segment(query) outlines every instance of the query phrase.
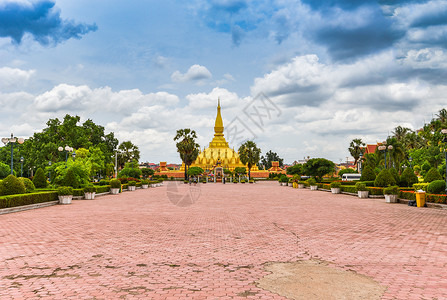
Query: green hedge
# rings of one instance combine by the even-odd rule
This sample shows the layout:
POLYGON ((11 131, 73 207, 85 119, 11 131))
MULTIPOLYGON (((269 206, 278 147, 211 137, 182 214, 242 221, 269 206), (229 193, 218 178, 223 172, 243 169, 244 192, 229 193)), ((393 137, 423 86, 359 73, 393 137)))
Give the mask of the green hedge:
POLYGON ((447 204, 447 196, 444 194, 426 194, 426 202, 434 203, 447 204))
POLYGON ((81 189, 73 189, 73 196, 84 196, 84 192, 83 188, 79 188, 81 189))
POLYGON ((0 208, 6 208, 34 204, 58 200, 58 194, 55 190, 50 192, 39 192, 35 193, 21 194, 5 196, 0 196, 0 208))
POLYGON ((325 184, 321 184, 321 188, 319 185, 319 188, 329 190, 331 189, 331 185, 327 183, 323 183, 325 184))
POLYGON ((111 186, 109 185, 104 185, 106 186, 102 185, 104 186, 96 186, 96 193, 106 193, 110 191, 111 186))
POLYGON ((356 189, 355 185, 349 185, 351 186, 343 185, 341 187, 341 191, 344 192, 353 193, 357 193, 357 189, 356 189))
POLYGON ((368 190, 370 195, 383 195, 383 188, 381 187, 367 187, 368 190))
POLYGON ((411 191, 401 190, 398 197, 403 199, 412 200, 416 200, 416 195, 414 191, 411 191))

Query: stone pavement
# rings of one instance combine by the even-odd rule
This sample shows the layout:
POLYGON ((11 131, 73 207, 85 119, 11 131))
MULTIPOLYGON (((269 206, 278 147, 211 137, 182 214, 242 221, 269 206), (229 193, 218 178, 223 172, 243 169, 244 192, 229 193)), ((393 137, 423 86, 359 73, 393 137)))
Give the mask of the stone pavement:
POLYGON ((399 204, 386 204, 383 199, 365 199, 316 191, 292 189, 269 182, 254 184, 209 184, 194 186, 166 182, 163 187, 100 197, 94 200, 76 200, 70 205, 60 205, 0 216, 0 299, 199 299, 286 299, 257 287, 255 282, 269 273, 264 268, 265 263, 275 261, 287 262, 313 258, 331 262, 335 268, 354 271, 371 277, 388 288, 382 299, 447 299, 447 210, 409 207, 399 204))

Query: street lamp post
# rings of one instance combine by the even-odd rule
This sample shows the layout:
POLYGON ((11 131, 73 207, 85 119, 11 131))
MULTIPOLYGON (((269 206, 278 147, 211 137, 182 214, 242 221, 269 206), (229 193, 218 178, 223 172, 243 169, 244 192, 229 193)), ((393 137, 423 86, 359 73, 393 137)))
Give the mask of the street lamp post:
POLYGON ((393 147, 392 145, 389 145, 387 148, 386 144, 387 144, 385 140, 382 144, 384 145, 379 146, 378 149, 384 153, 385 161, 385 168, 387 169, 386 157, 386 153, 394 148, 393 147))
POLYGON ((362 171, 362 165, 363 153, 360 153, 359 157, 359 161, 360 167, 359 165, 360 173, 361 175, 362 171))
POLYGON ((68 159, 68 154, 69 152, 73 152, 73 148, 67 145, 66 144, 65 148, 61 147, 58 148, 58 151, 63 152, 61 151, 65 151, 66 157, 66 163, 68 159))
MULTIPOLYGON (((51 184, 51 169, 49 169, 49 181, 51 184)), ((51 159, 48 164, 51 168, 52 163, 51 159)))
POLYGON ((412 168, 412 160, 413 160, 411 156, 409 158, 410 168, 412 168))
POLYGON ((23 177, 23 164, 24 158, 22 157, 20 158, 21 166, 21 177, 23 177))
POLYGON ((24 139, 22 138, 17 138, 13 136, 13 133, 11 133, 11 137, 9 138, 2 138, 2 142, 6 145, 9 143, 11 146, 11 166, 10 164, 11 170, 11 176, 13 173, 13 147, 15 143, 23 144, 24 143, 24 139))
MULTIPOLYGON (((446 170, 446 194, 447 192, 447 149, 445 148, 444 150, 445 154, 446 170)), ((447 129, 443 129, 442 128, 441 133, 444 134, 443 142, 446 143, 447 143, 447 129)))

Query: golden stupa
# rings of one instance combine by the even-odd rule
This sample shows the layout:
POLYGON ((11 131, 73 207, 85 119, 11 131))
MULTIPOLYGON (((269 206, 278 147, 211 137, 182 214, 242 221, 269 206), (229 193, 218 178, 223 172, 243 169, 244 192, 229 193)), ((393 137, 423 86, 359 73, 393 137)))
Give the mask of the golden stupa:
MULTIPOLYGON (((218 100, 217 113, 214 129, 214 136, 208 147, 200 151, 197 158, 191 167, 200 167, 208 173, 216 173, 216 168, 218 172, 222 169, 228 169, 232 171, 237 167, 243 167, 248 168, 240 160, 238 152, 230 148, 228 143, 225 139, 224 134, 224 128, 221 113, 220 99, 218 100)), ((254 165, 250 171, 257 171, 258 167, 254 165)), ((184 171, 184 164, 180 170, 184 171)))

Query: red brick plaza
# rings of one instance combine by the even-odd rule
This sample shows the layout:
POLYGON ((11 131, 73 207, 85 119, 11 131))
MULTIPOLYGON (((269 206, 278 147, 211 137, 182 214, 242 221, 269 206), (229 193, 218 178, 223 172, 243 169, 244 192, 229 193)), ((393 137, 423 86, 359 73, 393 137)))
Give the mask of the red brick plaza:
POLYGON ((265 262, 289 262, 311 258, 332 262, 333 267, 353 271, 371 277, 388 289, 382 299, 447 299, 447 210, 410 207, 400 204, 386 204, 383 199, 362 199, 345 195, 333 195, 326 192, 294 189, 280 186, 276 183, 240 184, 210 184, 195 186, 166 182, 163 187, 100 197, 94 200, 76 200, 70 205, 59 205, 0 216, 0 299, 135 299, 286 299, 256 286, 256 281, 269 273, 264 270, 265 262))

